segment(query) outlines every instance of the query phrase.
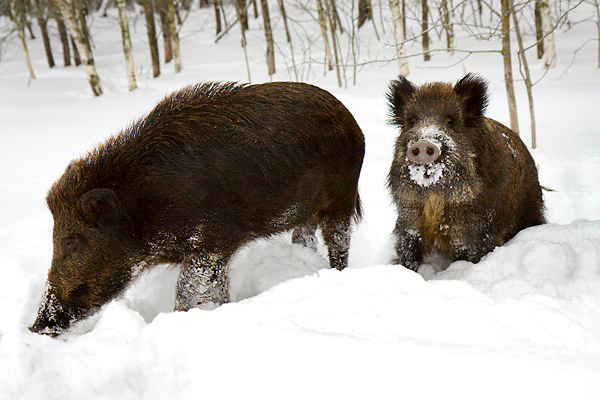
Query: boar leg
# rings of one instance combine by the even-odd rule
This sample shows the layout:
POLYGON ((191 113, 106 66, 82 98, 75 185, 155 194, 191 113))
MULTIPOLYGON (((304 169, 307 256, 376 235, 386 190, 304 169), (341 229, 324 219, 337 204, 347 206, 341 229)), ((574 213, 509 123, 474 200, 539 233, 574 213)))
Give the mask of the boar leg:
POLYGON ((229 283, 226 271, 226 264, 230 257, 218 252, 208 252, 202 254, 189 256, 187 260, 184 264, 177 280, 175 306, 175 311, 186 311, 192 308, 212 309, 220 305, 229 301, 229 283))
POLYGON ((324 241, 328 248, 328 252, 330 267, 340 270, 344 269, 348 263, 348 255, 350 243, 350 237, 351 217, 341 219, 324 219, 320 227, 321 229, 324 241))
POLYGON ((394 231, 394 237, 396 238, 395 249, 398 259, 398 263, 406 268, 417 271, 423 260, 422 241, 419 233, 415 230, 406 228, 403 220, 398 219, 394 231))
POLYGON ((317 250, 317 239, 315 235, 316 227, 313 223, 309 223, 305 225, 294 229, 292 235, 292 243, 302 245, 315 251, 317 250))

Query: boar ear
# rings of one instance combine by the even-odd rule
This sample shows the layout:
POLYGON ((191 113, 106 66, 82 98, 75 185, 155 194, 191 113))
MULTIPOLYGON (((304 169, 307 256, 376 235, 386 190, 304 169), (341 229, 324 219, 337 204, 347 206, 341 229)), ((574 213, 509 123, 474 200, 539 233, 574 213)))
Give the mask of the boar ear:
POLYGON ((409 98, 416 90, 415 86, 403 76, 399 76, 398 80, 395 80, 390 83, 387 99, 390 106, 390 111, 391 123, 402 126, 404 123, 404 110, 409 98))
POLYGON ((79 201, 81 210, 85 216, 90 222, 97 223, 102 226, 107 226, 114 225, 117 221, 120 215, 120 204, 115 193, 109 189, 93 189, 83 194, 79 201))
POLYGON ((455 84, 454 91, 460 98, 463 104, 465 113, 472 116, 478 117, 483 115, 488 104, 487 83, 484 79, 475 75, 476 74, 469 73, 455 84))

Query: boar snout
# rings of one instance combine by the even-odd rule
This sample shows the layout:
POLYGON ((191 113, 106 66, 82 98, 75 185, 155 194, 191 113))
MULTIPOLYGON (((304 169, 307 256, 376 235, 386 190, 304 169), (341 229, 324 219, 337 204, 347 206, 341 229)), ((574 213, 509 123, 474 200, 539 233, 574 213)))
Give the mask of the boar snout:
POLYGON ((407 156, 410 161, 416 164, 426 164, 431 163, 438 159, 440 155, 440 150, 439 146, 433 143, 428 140, 422 139, 408 147, 407 152, 407 156))

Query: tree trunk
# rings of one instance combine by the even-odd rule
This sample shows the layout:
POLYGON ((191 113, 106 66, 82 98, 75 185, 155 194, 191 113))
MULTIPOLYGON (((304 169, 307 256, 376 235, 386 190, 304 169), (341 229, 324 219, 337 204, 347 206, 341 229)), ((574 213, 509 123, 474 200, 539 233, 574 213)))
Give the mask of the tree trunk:
POLYGON ((240 21, 241 25, 244 30, 245 31, 249 29, 248 23, 248 19, 247 10, 246 0, 234 0, 236 11, 238 14, 238 20, 240 21))
POLYGON ((423 53, 424 61, 430 61, 431 57, 429 50, 429 34, 428 19, 429 9, 427 0, 421 0, 422 12, 422 26, 421 24, 422 32, 422 39, 423 53))
POLYGON ((536 137, 536 130, 534 106, 532 90, 532 85, 530 73, 527 61, 526 59, 524 47, 516 13, 514 9, 514 5, 513 0, 507 0, 515 29, 519 51, 520 60, 522 63, 524 74, 523 79, 524 77, 528 97, 531 127, 532 148, 537 148, 536 137))
POLYGON ((343 26, 342 26, 340 17, 337 9, 336 0, 329 0, 330 2, 331 10, 334 22, 336 23, 334 25, 336 28, 339 27, 340 33, 343 34, 344 32, 343 26))
POLYGON ((50 68, 54 67, 55 63, 53 57, 50 41, 47 29, 47 18, 44 14, 44 10, 39 0, 33 0, 36 16, 40 30, 42 34, 47 61, 50 68))
POLYGON ((333 21, 333 17, 331 9, 330 4, 326 2, 325 12, 329 22, 330 30, 332 37, 333 52, 335 60, 336 75, 338 82, 338 87, 342 87, 342 83, 340 71, 340 64, 338 54, 338 42, 336 33, 335 22, 333 21))
POLYGON ((291 35, 289 30, 287 16, 284 5, 283 0, 278 0, 279 9, 283 19, 287 42, 289 43, 292 61, 292 65, 294 72, 296 81, 299 80, 296 66, 295 61, 291 35))
POLYGON ((63 63, 65 67, 71 65, 70 57, 70 53, 69 36, 66 27, 58 10, 54 10, 54 17, 57 23, 58 28, 59 32, 59 35, 61 42, 63 54, 63 63))
POLYGON ((251 83, 251 79, 250 68, 247 54, 246 43, 246 38, 245 34, 246 28, 245 30, 242 23, 243 14, 245 11, 245 4, 242 10, 242 4, 237 0, 234 1, 237 18, 240 23, 241 39, 241 43, 244 53, 248 77, 248 83, 251 83))
POLYGON ((327 63, 328 67, 328 71, 333 69, 333 59, 330 48, 327 31, 327 25, 324 14, 323 6, 321 0, 317 0, 317 6, 319 22, 324 43, 324 49, 327 63))
POLYGON ((362 27, 367 20, 371 20, 372 18, 372 10, 371 1, 369 0, 359 0, 358 5, 359 9, 358 20, 358 28, 362 27))
POLYGON ((272 33, 270 20, 269 11, 267 0, 261 0, 261 9, 263 17, 264 28, 266 40, 267 49, 266 50, 266 55, 268 70, 268 75, 273 75, 275 72, 274 45, 273 35, 272 33))
POLYGON ((505 82, 507 94, 510 120, 510 128, 518 134, 519 130, 516 103, 512 73, 512 66, 510 42, 510 10, 508 4, 508 0, 501 0, 501 13, 502 19, 501 23, 502 39, 502 50, 505 82))
POLYGON ((161 30, 163 35, 164 51, 164 55, 165 63, 169 63, 173 58, 173 51, 172 44, 171 29, 169 24, 167 0, 156 0, 156 7, 161 23, 161 30))
POLYGON ((177 73, 182 70, 182 64, 180 52, 179 39, 177 28, 175 21, 175 7, 174 0, 167 0, 168 12, 168 20, 173 47, 174 68, 174 72, 177 73))
POLYGON ((557 56, 556 51, 554 36, 553 27, 548 0, 540 0, 540 10, 544 35, 545 64, 547 68, 554 68, 556 65, 556 60, 557 56))
POLYGON ((126 66, 126 71, 128 82, 128 87, 130 91, 135 90, 137 87, 135 76, 135 70, 132 52, 130 35, 129 30, 127 16, 127 0, 118 0, 118 5, 119 23, 121 28, 122 38, 122 43, 126 66))
POLYGON ((69 0, 57 0, 57 4, 61 12, 62 16, 80 55, 88 81, 95 96, 102 94, 102 90, 99 77, 96 71, 92 52, 88 42, 85 41, 82 33, 77 21, 73 5, 69 0))
POLYGON ((213 4, 214 6, 215 17, 216 27, 216 33, 214 34, 218 35, 221 31, 222 30, 220 12, 219 4, 221 0, 214 0, 213 4))
POLYGON ((156 35, 156 29, 154 15, 154 9, 153 0, 142 0, 146 22, 147 33, 152 63, 153 75, 154 79, 160 75, 160 66, 158 46, 156 35))
POLYGON ((389 5, 392 15, 394 29, 394 33, 396 48, 397 55, 399 63, 399 74, 405 77, 409 75, 409 71, 404 44, 405 39, 404 30, 404 25, 402 16, 400 13, 400 6, 398 0, 389 0, 389 5))
POLYGON ((536 32, 537 50, 537 58, 540 59, 544 56, 544 47, 543 38, 544 34, 543 30, 541 12, 540 4, 541 0, 535 0, 534 12, 535 28, 536 32))
POLYGON ((76 44, 74 39, 70 35, 71 46, 73 50, 73 57, 75 66, 77 67, 82 64, 81 58, 76 44))
POLYGON ((16 25, 18 33, 25 55, 25 59, 26 65, 30 75, 30 78, 34 80, 36 79, 34 72, 31 65, 28 49, 25 36, 26 15, 25 12, 25 4, 23 0, 11 0, 10 6, 12 17, 16 25))
POLYGON ((450 13, 451 15, 448 5, 449 0, 441 0, 440 7, 440 13, 442 20, 442 24, 444 29, 446 33, 446 46, 447 50, 452 56, 454 53, 454 37, 453 26, 451 22, 450 13))

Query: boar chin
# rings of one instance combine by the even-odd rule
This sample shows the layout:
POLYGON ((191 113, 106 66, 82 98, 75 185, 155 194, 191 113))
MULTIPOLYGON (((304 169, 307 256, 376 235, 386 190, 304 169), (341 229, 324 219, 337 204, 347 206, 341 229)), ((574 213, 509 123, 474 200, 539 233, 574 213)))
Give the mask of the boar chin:
POLYGON ((43 299, 38 311, 37 317, 33 325, 29 327, 30 332, 47 335, 55 337, 63 333, 74 323, 90 315, 92 310, 74 310, 62 304, 50 288, 48 287, 45 292, 43 299))

